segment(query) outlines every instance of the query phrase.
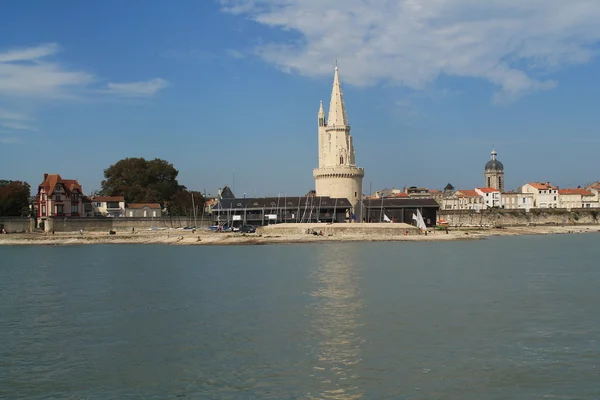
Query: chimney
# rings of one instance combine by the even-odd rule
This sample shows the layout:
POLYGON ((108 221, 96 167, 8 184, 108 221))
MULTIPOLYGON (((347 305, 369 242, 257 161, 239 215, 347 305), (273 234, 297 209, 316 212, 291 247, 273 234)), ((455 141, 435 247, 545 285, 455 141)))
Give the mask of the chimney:
POLYGON ((44 175, 44 180, 46 180, 48 176, 48 175, 46 172, 44 175))

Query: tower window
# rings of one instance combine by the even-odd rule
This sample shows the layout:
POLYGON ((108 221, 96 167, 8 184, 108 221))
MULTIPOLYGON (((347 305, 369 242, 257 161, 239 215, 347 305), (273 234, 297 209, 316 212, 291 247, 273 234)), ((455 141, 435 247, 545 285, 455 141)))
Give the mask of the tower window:
POLYGON ((354 193, 355 199, 357 196, 357 192, 354 193))
POLYGON ((487 187, 491 187, 491 177, 488 177, 487 182, 487 187))
POLYGON ((344 162, 343 156, 340 156, 340 164, 343 164, 344 162))

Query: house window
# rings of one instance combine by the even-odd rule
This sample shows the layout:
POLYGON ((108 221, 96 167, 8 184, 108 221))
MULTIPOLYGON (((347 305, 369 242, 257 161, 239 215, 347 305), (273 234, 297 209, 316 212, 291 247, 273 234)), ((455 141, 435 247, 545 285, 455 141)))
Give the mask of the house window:
POLYGON ((557 199, 557 196, 554 196, 554 201, 558 200, 557 199))
POLYGON ((99 202, 94 203, 96 204, 96 207, 101 207, 101 203, 99 202))
POLYGON ((60 201, 60 194, 55 194, 54 199, 55 197, 55 201, 60 201))
POLYGON ((64 213, 63 206, 61 203, 60 205, 56 205, 56 214, 61 215, 64 213))
POLYGON ((78 206, 76 205, 71 205, 71 214, 77 214, 79 213, 78 206))
POLYGON ((75 193, 74 192, 71 196, 71 201, 74 202, 78 202, 79 200, 79 194, 75 193))
POLYGON ((45 216, 46 214, 46 204, 43 204, 42 207, 42 215, 45 216))
POLYGON ((147 212, 148 211, 144 210, 144 217, 147 217, 147 212))
POLYGON ((153 211, 153 217, 156 217, 156 211, 153 211))
POLYGON ((133 211, 130 211, 129 214, 130 217, 133 217, 133 213, 134 215, 133 211))

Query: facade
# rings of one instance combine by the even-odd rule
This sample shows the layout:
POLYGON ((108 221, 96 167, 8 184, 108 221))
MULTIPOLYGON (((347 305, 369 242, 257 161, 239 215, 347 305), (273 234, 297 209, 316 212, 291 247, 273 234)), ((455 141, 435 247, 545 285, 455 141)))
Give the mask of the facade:
POLYGON ((350 213, 352 205, 347 198, 332 198, 324 196, 304 196, 300 197, 235 198, 222 199, 212 210, 213 221, 217 224, 230 226, 247 224, 258 226, 280 223, 334 222, 345 222, 351 218, 350 213))
POLYGON ((593 197, 593 201, 598 202, 600 202, 600 182, 596 182, 588 187, 587 188, 588 191, 593 194, 594 198, 593 197))
POLYGON ((482 198, 485 208, 501 208, 501 192, 497 189, 489 187, 484 188, 476 188, 475 190, 482 198))
POLYGON ((368 222, 387 222, 388 220, 394 223, 405 223, 414 225, 414 221, 412 217, 419 209, 427 227, 432 227, 436 225, 438 212, 440 207, 438 203, 432 199, 391 198, 382 198, 380 199, 366 199, 363 203, 365 220, 368 222))
POLYGON ((453 195, 445 199, 444 209, 451 210, 472 210, 479 211, 485 208, 483 198, 477 191, 473 190, 457 190, 453 195))
POLYGON ((533 207, 534 199, 534 193, 523 193, 507 192, 501 194, 501 207, 504 209, 518 209, 525 210, 527 213, 533 207))
POLYGON ((147 218, 162 217, 162 210, 160 204, 156 203, 143 203, 135 204, 137 203, 127 204, 126 211, 126 217, 141 218, 147 218))
POLYGON ((125 200, 123 196, 95 196, 90 198, 90 201, 92 205, 95 216, 116 217, 125 217, 125 200))
POLYGON ((336 64, 327 122, 322 102, 318 114, 318 157, 319 163, 318 168, 314 169, 313 174, 315 181, 316 196, 335 198, 346 198, 352 205, 351 212, 358 216, 358 220, 361 221, 359 204, 362 199, 362 182, 364 175, 364 169, 357 167, 355 157, 355 152, 349 124, 347 118, 339 76, 338 68, 336 64))
POLYGON ((486 164, 484 174, 485 181, 484 186, 496 189, 500 191, 500 192, 504 192, 505 183, 504 180, 504 167, 502 163, 496 159, 497 153, 494 148, 491 153, 491 158, 486 164))
POLYGON ((75 180, 64 179, 58 174, 44 174, 44 180, 38 187, 38 193, 36 197, 37 203, 37 215, 39 227, 44 224, 48 217, 77 217, 84 216, 84 207, 83 202, 84 198, 81 185, 75 180))
POLYGON ((533 208, 558 208, 559 204, 558 186, 551 185, 550 182, 531 182, 521 186, 519 192, 525 193, 532 193, 534 197, 534 201, 533 208))
POLYGON ((598 201, 595 200, 595 196, 592 192, 582 188, 576 188, 572 189, 566 188, 568 189, 561 189, 558 191, 559 195, 559 207, 567 209, 569 211, 573 209, 590 208, 598 208, 598 201))

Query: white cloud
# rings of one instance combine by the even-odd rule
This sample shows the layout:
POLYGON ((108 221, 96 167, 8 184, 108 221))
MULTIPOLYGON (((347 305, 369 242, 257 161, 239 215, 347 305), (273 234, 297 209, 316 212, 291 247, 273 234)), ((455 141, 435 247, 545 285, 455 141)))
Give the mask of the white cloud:
POLYGON ((286 71, 294 71, 307 76, 329 75, 335 58, 339 61, 345 81, 357 85, 368 85, 383 81, 416 89, 422 89, 442 75, 486 80, 499 89, 493 98, 497 101, 509 100, 536 90, 550 89, 558 83, 547 77, 548 73, 570 65, 586 63, 596 55, 594 47, 600 40, 600 2, 596 0, 355 0, 221 0, 224 11, 245 16, 261 24, 290 32, 299 39, 263 44, 256 49, 258 55, 286 71))
POLYGON ((5 130, 16 131, 37 131, 37 128, 31 125, 32 119, 25 114, 7 110, 0 108, 0 126, 5 130))
POLYGON ((59 45, 53 44, 43 44, 35 47, 7 50, 0 53, 0 95, 27 97, 60 97, 68 95, 66 90, 84 86, 92 82, 94 78, 91 74, 80 71, 71 71, 54 62, 45 61, 48 57, 56 54, 59 50, 59 45))
POLYGON ((125 97, 149 97, 155 95, 160 90, 164 89, 169 86, 168 82, 160 78, 157 78, 147 81, 124 83, 108 83, 108 88, 103 92, 125 97))

